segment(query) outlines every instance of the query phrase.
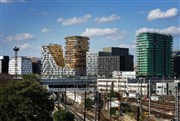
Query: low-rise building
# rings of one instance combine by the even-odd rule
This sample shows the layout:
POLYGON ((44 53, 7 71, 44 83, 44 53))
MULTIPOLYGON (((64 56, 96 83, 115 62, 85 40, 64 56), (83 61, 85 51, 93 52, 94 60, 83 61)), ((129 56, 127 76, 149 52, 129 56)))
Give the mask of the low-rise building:
POLYGON ((111 79, 97 79, 97 87, 99 91, 103 93, 107 93, 111 90, 113 90, 117 92, 132 93, 137 93, 141 94, 142 91, 142 95, 147 95, 148 93, 148 83, 137 83, 140 82, 136 79, 117 79, 113 78, 111 79))
POLYGON ((156 94, 159 95, 167 95, 168 93, 168 83, 158 82, 160 83, 156 83, 156 94))

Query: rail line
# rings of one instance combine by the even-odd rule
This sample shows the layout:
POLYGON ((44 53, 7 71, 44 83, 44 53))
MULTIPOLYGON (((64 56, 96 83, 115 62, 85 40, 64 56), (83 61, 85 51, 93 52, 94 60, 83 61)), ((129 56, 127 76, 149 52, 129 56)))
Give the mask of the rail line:
POLYGON ((68 106, 64 104, 64 103, 60 101, 60 103, 65 109, 74 114, 76 121, 84 121, 84 120, 81 115, 77 113, 77 112, 73 110, 68 106))

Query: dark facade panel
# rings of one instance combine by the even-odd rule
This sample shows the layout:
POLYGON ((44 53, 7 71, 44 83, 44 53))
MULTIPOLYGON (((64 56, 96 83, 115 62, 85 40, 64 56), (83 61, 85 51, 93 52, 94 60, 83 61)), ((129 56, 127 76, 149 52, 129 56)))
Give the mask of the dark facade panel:
POLYGON ((180 56, 177 56, 173 57, 173 73, 174 77, 178 78, 179 80, 180 78, 180 56))
POLYGON ((109 48, 103 48, 103 52, 110 52, 111 54, 111 56, 124 56, 129 55, 129 49, 127 48, 111 47, 107 47, 109 48))
POLYGON ((5 73, 8 74, 9 64, 9 56, 1 56, 1 72, 0 70, 1 73, 5 73))

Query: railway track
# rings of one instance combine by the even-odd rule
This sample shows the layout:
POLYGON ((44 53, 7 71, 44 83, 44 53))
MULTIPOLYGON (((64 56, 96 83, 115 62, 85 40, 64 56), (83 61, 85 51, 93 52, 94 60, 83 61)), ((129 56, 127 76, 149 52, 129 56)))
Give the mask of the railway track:
MULTIPOLYGON (((63 107, 67 110, 75 115, 75 117, 76 121, 84 121, 84 111, 83 113, 84 110, 76 108, 77 107, 73 106, 66 105, 62 102, 60 102, 63 107)), ((86 112, 86 121, 94 121, 94 116, 91 115, 86 112)))
MULTIPOLYGON (((151 101, 151 114, 152 114, 157 117, 160 117, 166 119, 173 119, 175 116, 175 104, 173 103, 164 102, 156 101, 151 101)), ((140 103, 135 99, 130 99, 128 102, 131 104, 135 104, 134 107, 134 108, 133 112, 137 113, 136 107, 138 106, 136 105, 140 103)), ((142 104, 143 110, 148 112, 149 110, 149 103, 147 101, 143 101, 142 99, 142 104)), ((180 114, 180 109, 179 112, 180 114)))
POLYGON ((73 110, 68 106, 64 104, 64 103, 60 101, 60 103, 65 109, 74 114, 75 118, 76 121, 84 121, 84 118, 78 113, 74 110, 73 110))
MULTIPOLYGON (((151 108, 159 109, 165 111, 169 112, 167 111, 171 112, 169 111, 174 112, 175 110, 175 103, 164 102, 156 101, 151 101, 151 108)), ((149 106, 149 102, 142 100, 142 105, 149 106)), ((131 99, 127 102, 136 103, 138 102, 137 99, 131 99)), ((180 102, 179 105, 180 107, 180 102)), ((180 113, 180 110, 179 111, 180 113)))

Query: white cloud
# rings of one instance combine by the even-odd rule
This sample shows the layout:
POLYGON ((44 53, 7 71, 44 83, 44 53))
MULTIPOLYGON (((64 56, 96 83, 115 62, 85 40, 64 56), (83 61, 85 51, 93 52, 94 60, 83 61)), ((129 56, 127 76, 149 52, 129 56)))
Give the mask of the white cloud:
POLYGON ((180 27, 173 26, 160 30, 161 33, 164 33, 169 34, 175 37, 180 37, 180 27))
POLYGON ((118 28, 103 28, 105 29, 99 28, 86 28, 85 32, 84 32, 80 35, 84 36, 93 37, 97 36, 101 37, 105 37, 109 39, 116 40, 120 40, 126 38, 128 34, 127 32, 119 30, 118 28))
POLYGON ((104 17, 99 18, 95 18, 95 21, 99 23, 103 23, 108 22, 115 21, 120 19, 120 16, 115 15, 117 14, 112 14, 112 15, 104 17))
POLYGON ((2 2, 7 3, 12 2, 12 0, 0 0, 0 2, 1 2, 4 3, 2 2))
POLYGON ((122 44, 118 47, 124 48, 128 48, 132 50, 133 50, 137 47, 136 46, 135 44, 130 45, 124 44, 122 44))
POLYGON ((19 33, 19 34, 7 36, 6 39, 8 41, 12 41, 25 40, 30 40, 35 38, 32 34, 28 33, 19 33))
POLYGON ((46 33, 51 32, 54 30, 46 28, 42 28, 41 31, 42 33, 46 33))
POLYGON ((0 0, 1 3, 6 3, 19 2, 25 2, 25 0, 0 0))
POLYGON ((147 19, 150 21, 157 19, 161 19, 174 17, 178 15, 178 10, 176 8, 172 8, 165 11, 166 12, 160 11, 162 10, 158 8, 158 9, 151 10, 148 15, 147 19))
POLYGON ((80 17, 75 17, 68 19, 58 18, 57 21, 58 22, 65 26, 71 25, 80 24, 87 22, 91 17, 91 15, 87 14, 87 15, 80 17))
POLYGON ((30 48, 31 46, 27 43, 20 45, 17 46, 20 47, 20 50, 25 50, 30 48))
POLYGON ((155 32, 156 33, 165 34, 169 34, 173 36, 174 37, 180 37, 180 27, 172 26, 169 27, 164 29, 159 30, 161 29, 149 28, 141 28, 137 30, 136 31, 136 35, 137 35, 141 33, 147 32, 154 33, 155 32))

